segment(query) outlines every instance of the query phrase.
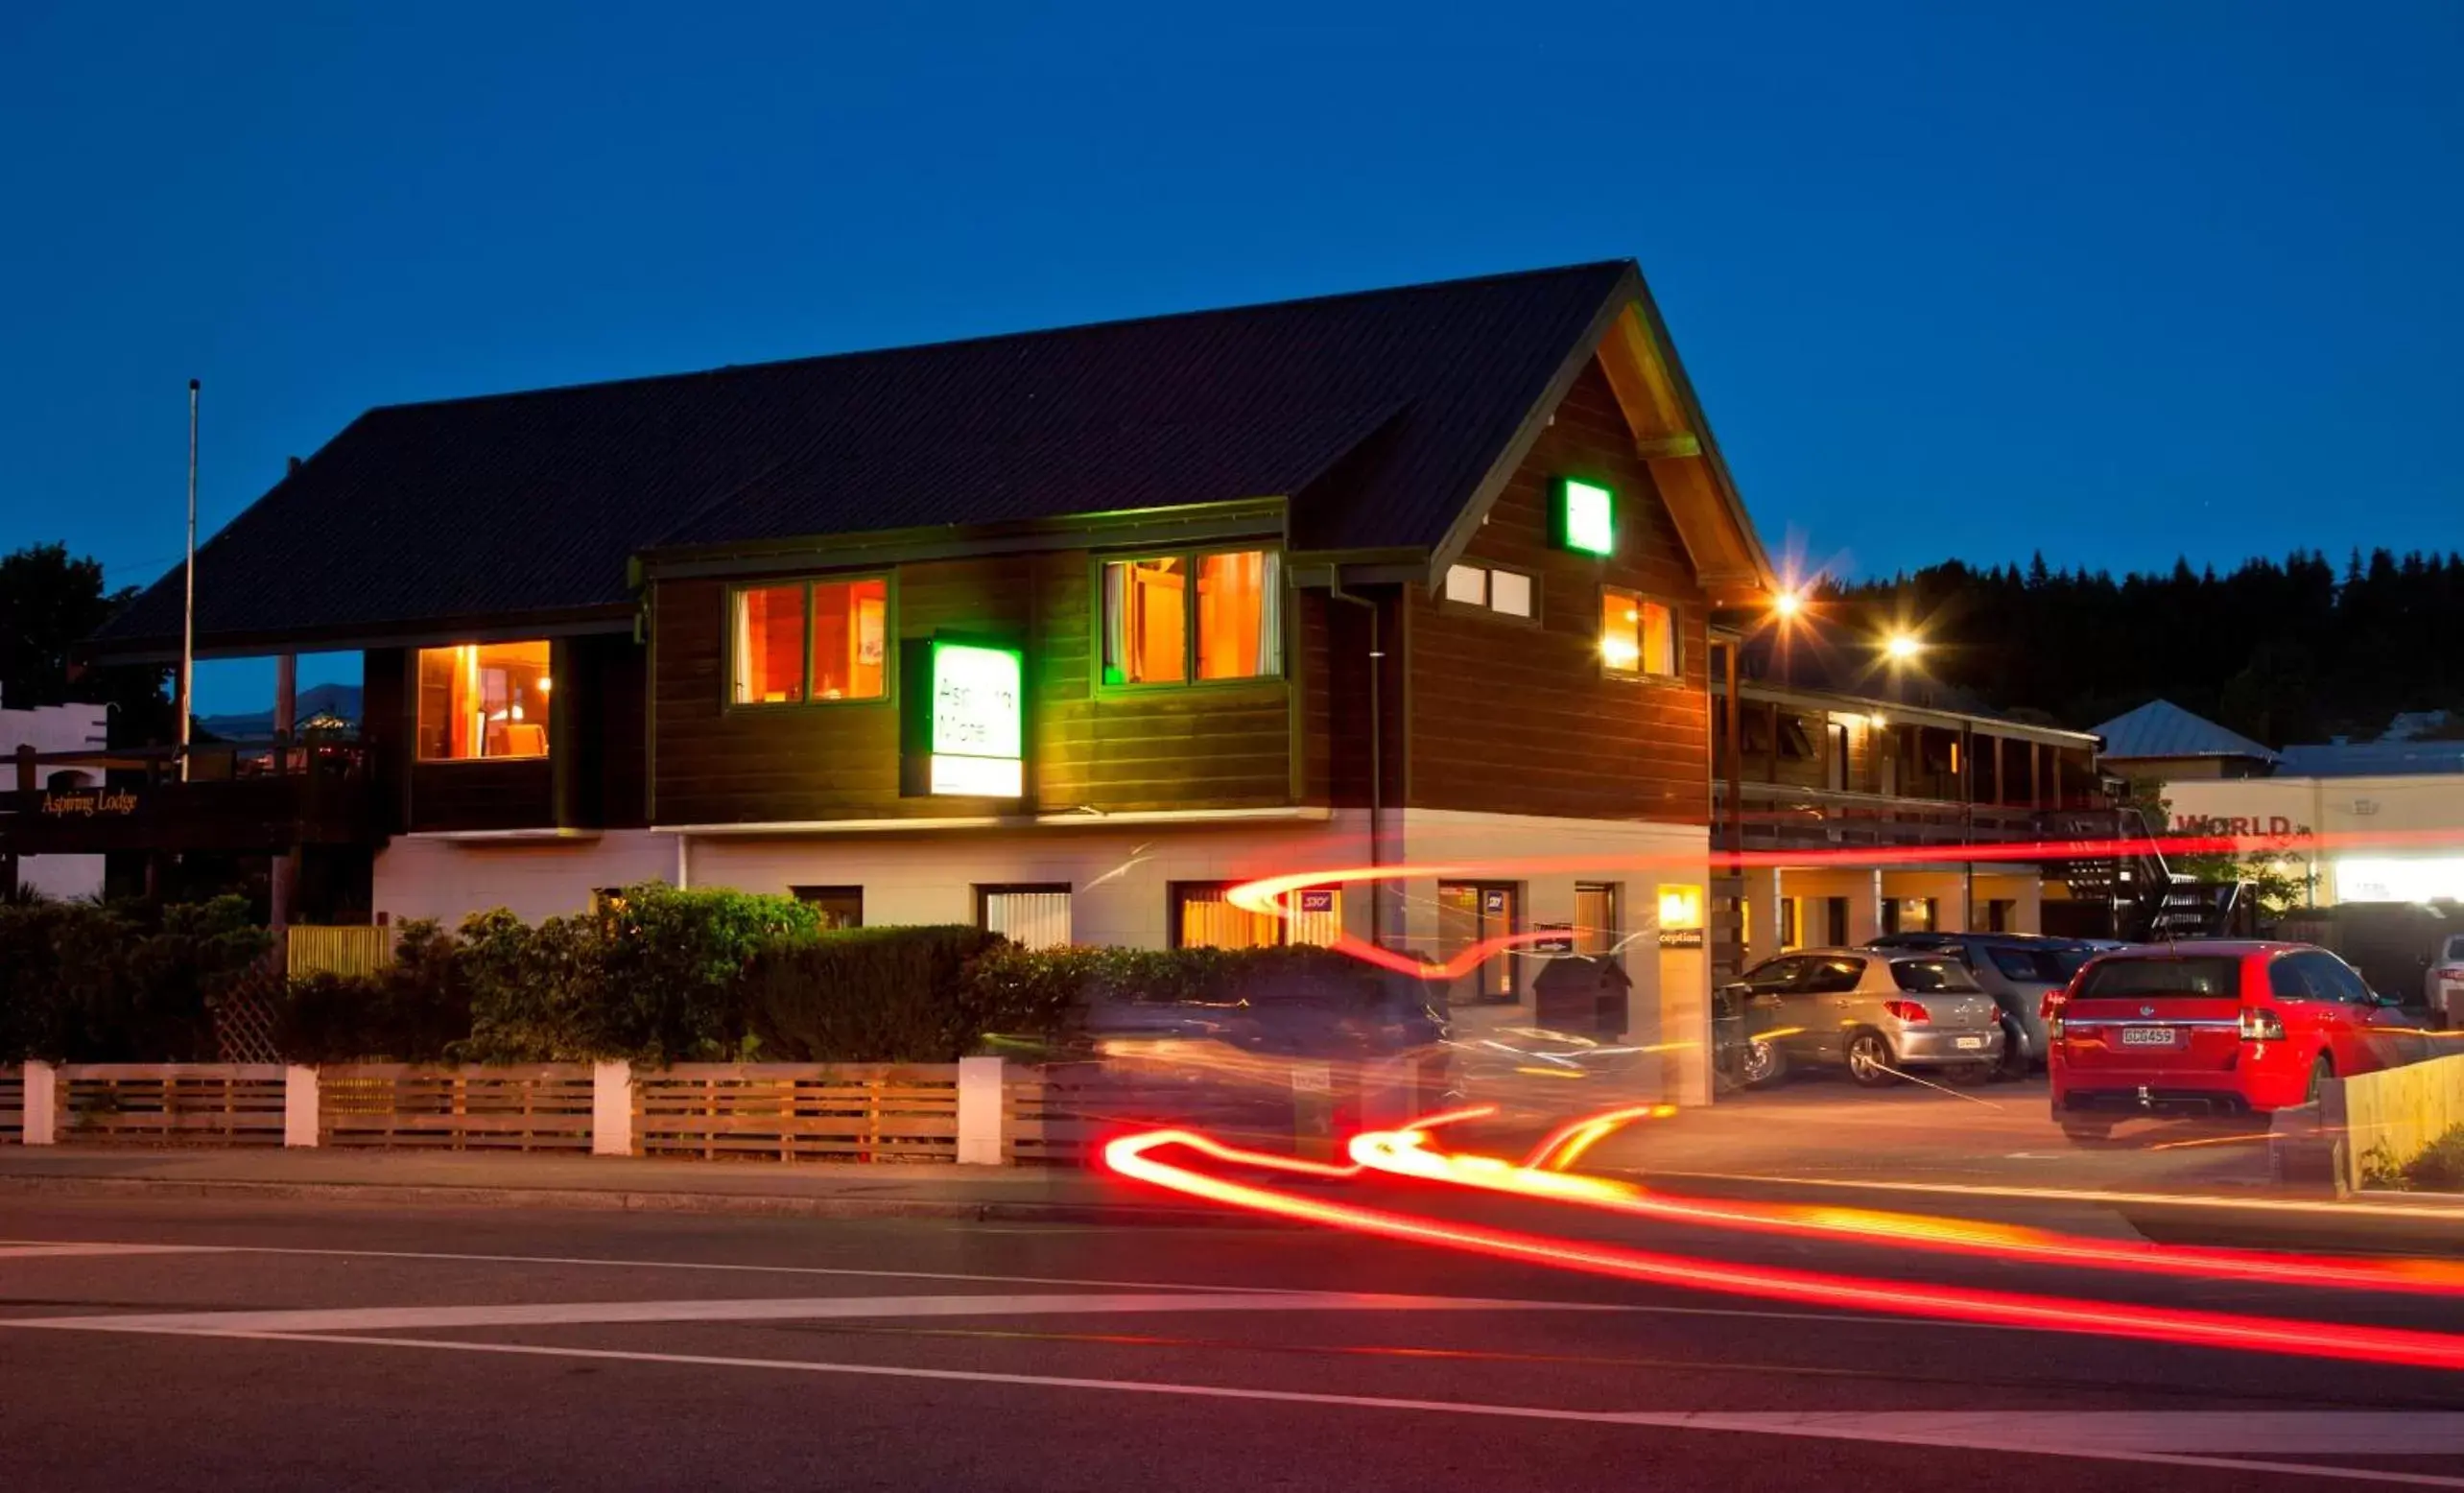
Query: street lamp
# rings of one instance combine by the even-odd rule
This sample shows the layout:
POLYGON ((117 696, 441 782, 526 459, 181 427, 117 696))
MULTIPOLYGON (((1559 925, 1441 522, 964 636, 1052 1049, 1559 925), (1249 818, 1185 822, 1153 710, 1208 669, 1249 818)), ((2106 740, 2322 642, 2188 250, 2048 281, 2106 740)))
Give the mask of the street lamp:
POLYGON ((1893 663, 1904 663, 1914 659, 1923 651, 1922 641, 1912 634, 1905 631, 1895 631, 1887 636, 1884 645, 1884 653, 1893 663))
POLYGON ((1784 624, 1792 621, 1802 612, 1805 604, 1802 595, 1794 590, 1781 590, 1773 599, 1772 609, 1776 618, 1784 624))

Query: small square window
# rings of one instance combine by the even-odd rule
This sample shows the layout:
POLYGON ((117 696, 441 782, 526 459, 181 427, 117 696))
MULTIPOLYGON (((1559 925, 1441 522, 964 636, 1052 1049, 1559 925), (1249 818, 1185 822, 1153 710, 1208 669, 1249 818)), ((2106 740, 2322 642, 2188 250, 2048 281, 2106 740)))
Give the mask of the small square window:
POLYGON ((1528 619, 1533 615, 1531 577, 1498 569, 1489 573, 1490 606, 1501 614, 1528 619))
POLYGON ((1486 605, 1488 572, 1479 567, 1460 565, 1449 566, 1445 581, 1444 596, 1447 601, 1476 605, 1486 605))
POLYGON ((1604 667, 1613 674, 1650 677, 1674 677, 1678 674, 1673 612, 1664 604, 1647 600, 1632 593, 1610 588, 1603 591, 1600 650, 1604 667))

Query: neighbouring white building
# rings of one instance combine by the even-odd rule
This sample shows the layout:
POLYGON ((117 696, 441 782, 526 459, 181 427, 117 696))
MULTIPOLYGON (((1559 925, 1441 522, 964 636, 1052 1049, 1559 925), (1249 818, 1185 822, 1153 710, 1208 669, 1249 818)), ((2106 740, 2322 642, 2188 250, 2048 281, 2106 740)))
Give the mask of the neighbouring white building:
MULTIPOLYGON (((13 758, 23 746, 39 754, 92 751, 106 745, 107 707, 97 704, 71 704, 12 709, 0 702, 0 751, 13 758)), ((54 898, 100 897, 105 884, 105 856, 98 854, 55 854, 22 857, 14 866, 15 883, 54 898)), ((36 788, 89 786, 100 780, 99 769, 82 766, 38 770, 36 788)))

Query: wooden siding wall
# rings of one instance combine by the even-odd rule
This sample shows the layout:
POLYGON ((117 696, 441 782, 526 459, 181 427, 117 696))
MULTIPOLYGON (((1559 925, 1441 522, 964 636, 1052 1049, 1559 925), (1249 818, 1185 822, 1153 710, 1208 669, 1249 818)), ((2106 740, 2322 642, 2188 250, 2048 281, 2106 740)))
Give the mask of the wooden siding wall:
POLYGON ((899 680, 885 702, 734 707, 725 699, 727 581, 665 580, 652 587, 652 816, 658 823, 690 824, 923 818, 1012 811, 1063 812, 1084 805, 1108 811, 1276 806, 1292 802, 1291 688, 1282 680, 1100 696, 1093 687, 1094 581, 1086 551, 915 563, 899 567, 892 588, 892 626, 899 640, 926 639, 939 629, 1015 638, 1027 648, 1029 791, 1026 803, 901 794, 899 680))
POLYGON ((364 721, 390 828, 433 832, 585 827, 637 827, 647 822, 645 786, 645 651, 625 634, 584 636, 557 641, 550 759, 427 763, 417 762, 414 650, 370 651, 366 656, 364 721))
POLYGON ((1405 608, 1410 688, 1407 797, 1412 806, 1537 815, 1708 823, 1710 783, 1707 607, 1694 566, 1634 445, 1634 437, 1596 362, 1583 370, 1461 558, 1463 563, 1502 566, 1536 577, 1539 625, 1444 604, 1424 587, 1410 587, 1405 608), (1606 676, 1598 654, 1602 584, 1630 588, 1676 608, 1682 681, 1666 685, 1606 676), (1601 559, 1551 546, 1552 480, 1561 474, 1604 481, 1618 492, 1618 554, 1601 559))

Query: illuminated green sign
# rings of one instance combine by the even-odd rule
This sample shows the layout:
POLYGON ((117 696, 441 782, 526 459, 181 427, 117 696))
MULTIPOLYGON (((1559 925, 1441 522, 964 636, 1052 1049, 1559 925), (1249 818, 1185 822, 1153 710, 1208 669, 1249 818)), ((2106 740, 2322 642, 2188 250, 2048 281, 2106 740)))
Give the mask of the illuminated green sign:
POLYGON ((936 794, 1014 797, 1023 795, 1023 660, 1020 651, 991 645, 935 639, 930 646, 930 684, 929 793, 936 794))
POLYGON ((1564 548, 1606 557, 1614 552, 1615 498, 1610 487, 1574 478, 1560 478, 1558 486, 1557 533, 1564 548))

